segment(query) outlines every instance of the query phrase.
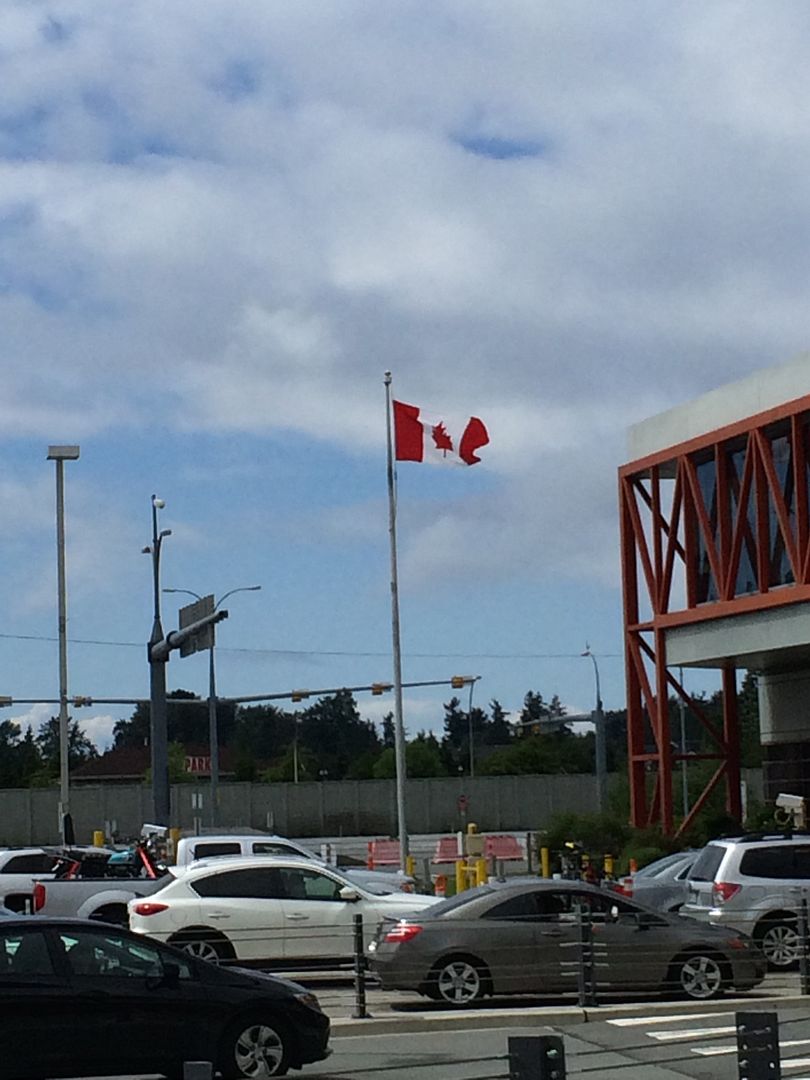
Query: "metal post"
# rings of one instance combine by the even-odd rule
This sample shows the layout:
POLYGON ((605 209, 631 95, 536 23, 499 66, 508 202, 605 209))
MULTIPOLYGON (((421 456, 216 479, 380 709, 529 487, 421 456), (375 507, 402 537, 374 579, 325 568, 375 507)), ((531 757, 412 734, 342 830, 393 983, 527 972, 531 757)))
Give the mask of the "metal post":
POLYGON ((808 936, 810 921, 808 917, 808 903, 807 898, 803 896, 800 901, 798 926, 799 938, 800 991, 802 995, 810 995, 810 942, 808 936))
POLYGON ((403 710, 400 631, 397 561, 395 476, 391 413, 391 372, 386 371, 384 378, 386 393, 387 471, 389 510, 390 575, 394 696, 396 801, 400 848, 400 870, 405 873, 406 861, 409 852, 405 805, 405 785, 407 774, 403 710))
MULTIPOLYGON (((678 700, 679 710, 681 767, 682 809, 684 819, 689 815, 689 808, 688 777, 686 756, 685 704, 683 698, 679 693, 678 700)), ((679 667, 679 680, 681 689, 683 692, 683 668, 679 667)))
POLYGON ((778 1014, 774 1012, 736 1012, 735 1017, 737 1044, 738 1072, 739 1080, 781 1080, 778 1014))
POLYGON ((73 828, 70 810, 69 763, 69 734, 67 654, 67 610, 65 554, 64 471, 64 460, 77 460, 79 456, 79 446, 48 446, 48 460, 54 460, 56 467, 56 510, 57 544, 59 686, 59 754, 60 800, 59 827, 61 840, 65 844, 74 842, 73 828))
POLYGON ((593 713, 595 762, 596 794, 597 811, 601 813, 605 807, 606 783, 607 776, 606 749, 603 709, 601 694, 599 670, 596 658, 586 643, 586 650, 580 655, 590 657, 594 668, 596 695, 596 706, 593 713))
POLYGON ((474 740, 472 716, 473 694, 475 681, 471 679, 470 686, 468 709, 468 725, 469 757, 469 775, 471 779, 475 776, 474 740))
POLYGON ((509 1073, 510 1080, 566 1080, 566 1066, 564 1044, 562 1036, 552 1035, 540 1036, 509 1036, 508 1041, 509 1073))
POLYGON ((215 670, 215 636, 213 626, 211 632, 211 642, 209 650, 209 691, 208 702, 209 724, 210 776, 210 820, 212 827, 216 825, 218 817, 219 752, 218 737, 217 704, 215 670))
POLYGON ((59 722, 61 833, 63 842, 67 844, 66 831, 66 820, 70 812, 69 773, 69 732, 67 667, 66 614, 65 524, 64 519, 64 461, 59 458, 56 463, 57 560, 58 570, 58 631, 59 653, 59 722))
POLYGON ((594 965, 592 925, 590 915, 590 911, 581 906, 578 911, 578 939, 579 943, 578 956, 578 1003, 581 1008, 597 1005, 594 981, 594 965))
POLYGON ((169 529, 158 533, 158 509, 165 507, 164 501, 153 494, 151 499, 152 513, 152 544, 143 551, 151 554, 153 574, 153 625, 148 647, 148 656, 150 668, 150 742, 152 779, 153 819, 157 824, 168 825, 170 812, 170 792, 168 762, 167 712, 166 693, 166 658, 156 656, 155 646, 164 640, 160 609, 160 552, 163 539, 172 533, 169 529))
MULTIPOLYGON (((210 821, 212 826, 216 825, 218 817, 219 755, 219 744, 215 664, 215 653, 216 637, 213 623, 208 627, 209 675, 208 709, 209 725, 210 789, 210 821)), ((236 593, 250 591, 260 591, 261 585, 231 589, 215 602, 213 597, 205 598, 192 590, 181 588, 167 588, 162 591, 169 593, 184 593, 194 597, 201 605, 210 602, 212 613, 218 612, 223 601, 236 593)))
POLYGON ((365 1019, 370 1018, 366 1006, 366 985, 365 981, 366 963, 364 948, 363 919, 362 914, 357 913, 353 917, 354 949, 354 974, 355 1008, 351 1016, 356 1019, 365 1019))

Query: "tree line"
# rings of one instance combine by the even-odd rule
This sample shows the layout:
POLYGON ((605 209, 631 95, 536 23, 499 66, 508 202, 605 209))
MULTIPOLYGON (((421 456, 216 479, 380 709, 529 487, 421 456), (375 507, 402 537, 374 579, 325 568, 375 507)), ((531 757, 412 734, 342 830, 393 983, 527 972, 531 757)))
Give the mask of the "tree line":
MULTIPOLYGON (((362 717, 352 693, 344 690, 297 711, 270 705, 237 706, 226 701, 218 702, 217 714, 220 746, 227 750, 228 771, 237 781, 292 781, 296 772, 300 781, 387 778, 395 774, 395 737, 393 716, 389 713, 378 726, 362 717)), ((422 730, 406 738, 407 775, 417 777, 469 775, 471 737, 475 775, 503 775, 592 772, 594 767, 594 736, 592 730, 575 730, 556 694, 547 701, 539 691, 528 691, 518 715, 507 714, 497 699, 466 711, 456 696, 443 705, 442 734, 422 730)), ((22 732, 13 720, 0 721, 0 787, 48 786, 59 777, 59 722, 52 716, 35 731, 22 732)), ((185 748, 207 751, 209 723, 207 702, 184 690, 175 690, 168 699, 167 712, 171 778, 174 783, 193 779, 184 769, 185 748)), ((746 675, 738 696, 743 766, 757 766, 761 761, 755 676, 746 675)), ((143 747, 149 743, 149 705, 139 702, 130 718, 115 722, 112 749, 143 747)), ((604 713, 608 770, 621 770, 626 760, 627 717, 624 709, 604 713)), ((74 719, 69 723, 69 761, 71 770, 100 755, 99 751, 74 719)), ((704 728, 689 714, 685 722, 686 749, 699 753, 710 748, 704 728)), ((720 721, 723 692, 699 698, 702 711, 711 720, 720 721)), ((673 741, 678 742, 680 714, 677 700, 669 700, 673 741)))

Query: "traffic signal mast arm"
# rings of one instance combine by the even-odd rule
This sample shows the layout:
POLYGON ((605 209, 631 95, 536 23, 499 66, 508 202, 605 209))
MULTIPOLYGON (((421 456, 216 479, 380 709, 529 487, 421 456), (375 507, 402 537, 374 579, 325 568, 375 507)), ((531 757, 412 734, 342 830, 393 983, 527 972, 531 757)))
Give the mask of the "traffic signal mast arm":
POLYGON ((170 632, 163 640, 149 645, 148 649, 150 662, 156 662, 167 661, 172 650, 180 648, 182 644, 208 627, 228 617, 228 611, 224 609, 215 612, 179 630, 170 632))

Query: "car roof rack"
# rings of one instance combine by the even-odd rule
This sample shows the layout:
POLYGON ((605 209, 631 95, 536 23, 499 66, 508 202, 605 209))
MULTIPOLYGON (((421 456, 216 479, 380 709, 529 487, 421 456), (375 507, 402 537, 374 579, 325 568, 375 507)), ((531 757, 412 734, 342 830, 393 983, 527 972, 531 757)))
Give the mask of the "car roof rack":
POLYGON ((795 829, 791 829, 756 832, 751 832, 740 834, 717 837, 718 840, 731 840, 742 843, 768 841, 790 840, 794 838, 810 837, 810 829, 799 828, 795 829))

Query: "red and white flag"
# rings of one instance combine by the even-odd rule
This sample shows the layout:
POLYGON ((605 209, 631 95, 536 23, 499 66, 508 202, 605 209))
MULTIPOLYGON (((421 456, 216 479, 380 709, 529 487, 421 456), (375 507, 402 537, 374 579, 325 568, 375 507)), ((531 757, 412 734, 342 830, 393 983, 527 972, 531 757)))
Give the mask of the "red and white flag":
POLYGON ((439 416, 430 416, 418 407, 394 400, 393 405, 394 414, 395 458, 401 461, 426 461, 443 462, 464 465, 472 465, 480 461, 476 451, 490 442, 486 427, 479 418, 473 417, 460 422, 439 416))

